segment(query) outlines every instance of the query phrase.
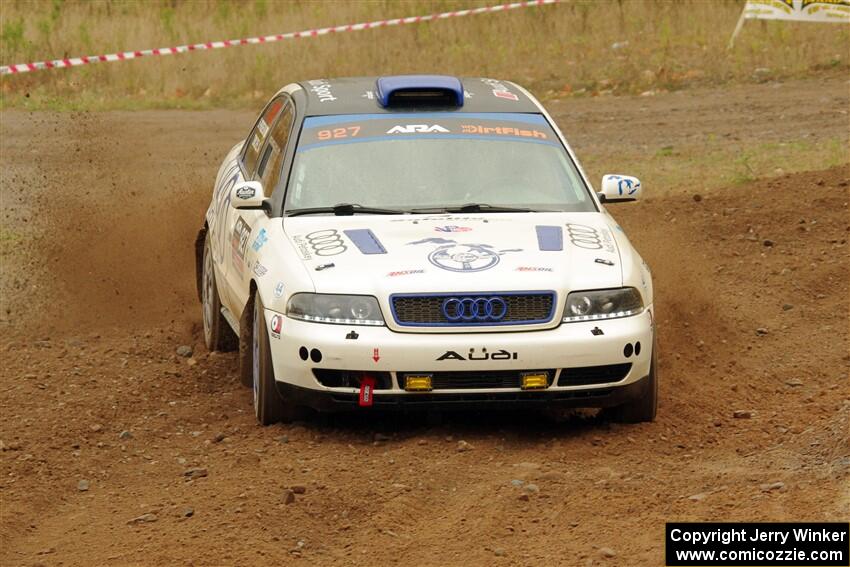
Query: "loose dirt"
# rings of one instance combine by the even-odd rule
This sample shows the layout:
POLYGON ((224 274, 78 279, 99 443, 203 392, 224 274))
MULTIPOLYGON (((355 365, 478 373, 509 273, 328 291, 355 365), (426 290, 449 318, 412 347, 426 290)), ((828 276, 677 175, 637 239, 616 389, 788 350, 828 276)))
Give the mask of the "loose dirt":
MULTIPOLYGON (((263 428, 253 419, 249 392, 238 385, 235 355, 206 352, 199 334, 200 310, 194 290, 192 248, 220 158, 251 124, 252 112, 172 112, 86 114, 2 113, 2 273, 0 405, 0 565, 52 565, 661 565, 665 521, 742 521, 847 520, 850 515, 850 410, 848 322, 850 275, 848 199, 850 167, 787 175, 717 190, 662 186, 657 197, 611 209, 654 271, 660 337, 661 405, 655 424, 617 425, 583 413, 559 418, 522 413, 448 415, 437 425, 416 416, 349 415, 263 428), (174 353, 180 344, 194 347, 189 359, 174 353)), ((692 141, 711 128, 738 140, 846 135, 847 84, 803 82, 667 95, 558 103, 551 107, 581 156, 641 143, 649 148, 692 141), (640 143, 611 124, 639 124, 640 143), (823 95, 802 105, 800 95, 816 88, 823 95)))

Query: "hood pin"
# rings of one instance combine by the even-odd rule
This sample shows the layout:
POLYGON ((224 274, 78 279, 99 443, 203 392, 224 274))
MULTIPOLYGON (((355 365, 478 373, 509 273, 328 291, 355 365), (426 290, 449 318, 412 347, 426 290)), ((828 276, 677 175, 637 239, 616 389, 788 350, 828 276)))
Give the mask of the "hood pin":
POLYGON ((315 267, 315 271, 321 271, 330 268, 335 267, 335 263, 326 263, 328 264, 323 264, 315 267))

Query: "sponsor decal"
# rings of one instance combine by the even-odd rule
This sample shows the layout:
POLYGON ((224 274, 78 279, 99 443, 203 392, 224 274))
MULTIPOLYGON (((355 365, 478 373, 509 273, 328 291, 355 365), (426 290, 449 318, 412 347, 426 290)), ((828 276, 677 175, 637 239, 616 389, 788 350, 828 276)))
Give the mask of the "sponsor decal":
POLYGON ((449 130, 439 125, 414 124, 412 125, 397 125, 389 129, 386 133, 389 134, 400 134, 423 133, 448 133, 449 130))
POLYGON ((589 226, 571 223, 566 224, 568 236, 572 244, 577 247, 590 250, 598 250, 603 248, 603 246, 598 231, 594 228, 589 226))
POLYGON ((239 217, 235 224, 231 239, 232 256, 234 267, 241 273, 244 268, 245 253, 247 248, 251 232, 251 229, 241 216, 239 217))
POLYGON ((269 129, 269 126, 264 119, 261 118, 257 126, 260 133, 260 139, 264 138, 268 133, 269 129))
POLYGON ((380 359, 380 352, 379 348, 374 348, 373 351, 372 358, 375 363, 377 363, 380 359))
POLYGON ((331 262, 331 263, 322 264, 315 267, 315 271, 323 271, 323 270, 335 267, 335 264, 331 262))
POLYGON ((251 145, 253 149, 256 153, 260 151, 261 143, 261 139, 258 135, 254 135, 252 139, 251 145))
POLYGON ((608 259, 596 258, 594 263, 597 263, 606 265, 610 266, 614 266, 614 262, 608 259))
POLYGON ((255 197, 256 191, 253 187, 247 186, 243 186, 237 189, 236 194, 237 198, 245 200, 255 197))
POLYGON ((283 317, 278 314, 274 314, 271 320, 270 328, 270 332, 271 336, 277 339, 280 339, 280 334, 282 327, 283 317))
POLYGON ((314 256, 323 257, 339 255, 346 251, 347 247, 343 241, 342 237, 336 229, 325 229, 312 232, 304 236, 294 236, 292 239, 300 255, 303 260, 310 260, 314 256))
POLYGON ((273 293, 275 298, 279 298, 283 296, 284 290, 284 283, 280 280, 275 286, 274 291, 273 293))
POLYGON ((500 98, 513 101, 519 101, 518 95, 510 91, 506 85, 500 81, 492 79, 482 79, 482 81, 492 89, 492 94, 497 97, 500 98))
POLYGON ((608 177, 613 180, 617 180, 618 194, 622 196, 624 195, 629 196, 633 195, 640 189, 641 185, 639 181, 636 184, 635 180, 615 175, 608 177))
POLYGON ((441 226, 435 227, 435 231, 439 232, 452 233, 468 232, 472 230, 472 228, 468 227, 452 225, 447 225, 445 226, 441 226))
POLYGON ((441 307, 441 311, 446 320, 453 323, 466 322, 499 322, 507 315, 508 309, 507 301, 500 297, 452 297, 444 300, 441 307))
POLYGON ((260 250, 267 241, 268 240, 267 233, 266 229, 264 228, 259 231, 257 236, 252 245, 252 248, 255 252, 260 250))
POLYGON ((393 277, 402 276, 425 273, 425 270, 421 269, 415 269, 411 270, 407 270, 393 271, 388 273, 386 277, 393 277))
POLYGON ((439 361, 449 360, 464 361, 479 361, 494 360, 498 361, 505 360, 518 360, 518 352, 510 352, 504 349, 493 352, 488 352, 487 348, 482 348, 480 354, 475 354, 475 348, 470 348, 466 357, 455 351, 451 350, 447 351, 434 360, 439 361))
POLYGON ((263 265, 258 262, 254 264, 253 272, 257 277, 261 277, 267 273, 268 269, 263 265))
POLYGON ((329 102, 338 100, 332 93, 330 82, 324 79, 317 80, 311 80, 307 82, 310 86, 310 91, 319 99, 320 103, 329 102))
POLYGON ((323 140, 343 139, 351 137, 356 137, 359 133, 362 127, 358 125, 354 125, 352 126, 320 130, 316 134, 318 140, 323 140))
POLYGON ((538 267, 520 266, 515 269, 515 271, 522 272, 554 272, 553 268, 549 267, 538 267))
POLYGON ((519 252, 523 249, 511 249, 499 250, 488 244, 465 244, 442 238, 428 238, 408 243, 408 245, 433 244, 439 245, 428 256, 429 262, 442 269, 457 272, 479 272, 492 268, 500 262, 501 255, 510 252, 519 252))
POLYGON ((461 132, 465 134, 499 135, 543 139, 549 139, 545 133, 538 130, 532 130, 510 127, 487 127, 480 125, 475 125, 463 124, 461 132))

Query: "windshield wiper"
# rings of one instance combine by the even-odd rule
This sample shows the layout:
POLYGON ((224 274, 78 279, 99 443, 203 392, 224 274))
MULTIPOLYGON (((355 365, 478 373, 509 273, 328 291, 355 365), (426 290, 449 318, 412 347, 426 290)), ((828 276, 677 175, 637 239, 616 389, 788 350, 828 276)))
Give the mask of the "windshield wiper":
POLYGON ((333 206, 327 207, 305 208, 286 211, 286 216, 295 216, 317 214, 326 214, 331 213, 337 216, 350 216, 356 214, 385 214, 389 215, 400 214, 405 214, 409 211, 394 209, 388 209, 368 207, 357 204, 340 203, 333 206))
POLYGON ((492 212, 538 212, 533 209, 521 207, 514 207, 493 205, 482 203, 469 203, 464 205, 413 209, 411 212, 420 213, 438 213, 442 212, 449 213, 469 213, 492 212))

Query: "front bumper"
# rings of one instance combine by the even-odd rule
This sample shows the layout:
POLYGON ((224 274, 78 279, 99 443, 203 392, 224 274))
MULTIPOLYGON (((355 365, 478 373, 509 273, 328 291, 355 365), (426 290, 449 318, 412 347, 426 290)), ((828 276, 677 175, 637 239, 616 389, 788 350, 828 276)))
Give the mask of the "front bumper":
MULTIPOLYGON (((315 369, 387 373, 391 378, 384 388, 373 391, 375 407, 415 406, 518 405, 560 404, 581 407, 609 407, 631 399, 640 388, 639 381, 649 374, 654 332, 650 307, 639 315, 618 319, 562 324, 557 328, 539 331, 478 333, 400 333, 381 327, 348 326, 313 323, 284 318, 279 333, 271 333, 270 341, 275 377, 282 394, 297 403, 324 410, 357 407, 359 391, 357 387, 326 387, 316 379, 315 369), (404 373, 470 372, 485 376, 488 372, 533 370, 550 369, 554 375, 550 386, 544 390, 524 391, 518 387, 478 388, 448 388, 423 392, 405 392, 397 376, 404 373), (585 384, 559 384, 560 375, 569 369, 624 364, 632 364, 626 375, 614 382, 585 384), (638 342, 642 347, 635 353, 638 342)), ((276 313, 266 311, 266 324, 271 325, 276 313)))

